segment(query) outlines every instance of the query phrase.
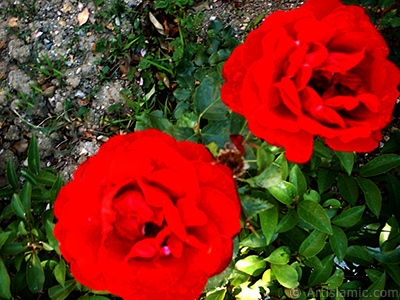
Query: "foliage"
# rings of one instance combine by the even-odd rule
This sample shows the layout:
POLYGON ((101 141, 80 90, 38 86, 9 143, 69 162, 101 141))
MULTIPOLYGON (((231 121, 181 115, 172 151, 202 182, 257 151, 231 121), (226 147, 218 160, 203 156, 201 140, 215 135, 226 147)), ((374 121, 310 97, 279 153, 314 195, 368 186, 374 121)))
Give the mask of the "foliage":
MULTIPOLYGON (((398 129, 393 129, 383 147, 368 155, 331 151, 320 141, 315 141, 313 157, 309 163, 300 165, 287 162, 281 150, 251 136, 244 117, 229 111, 219 98, 223 79, 221 73, 222 66, 239 41, 234 38, 233 30, 216 21, 211 22, 203 42, 197 42, 198 26, 202 13, 190 14, 186 9, 194 3, 187 0, 174 1, 164 0, 155 1, 153 9, 146 6, 141 12, 132 10, 124 5, 123 1, 113 1, 113 5, 107 7, 105 1, 96 0, 100 12, 92 26, 98 32, 105 32, 109 23, 128 22, 133 28, 131 32, 123 32, 117 25, 111 32, 115 39, 98 39, 94 51, 104 54, 98 65, 102 68, 100 81, 104 82, 119 77, 131 82, 131 87, 121 91, 132 113, 127 119, 118 119, 118 106, 110 107, 108 112, 116 114, 117 119, 104 119, 106 126, 118 126, 126 131, 156 128, 173 136, 178 140, 188 140, 205 144, 215 156, 230 140, 230 135, 240 134, 245 137, 245 160, 248 165, 245 174, 237 179, 238 192, 241 198, 243 211, 243 228, 235 241, 234 257, 230 267, 221 274, 210 279, 201 299, 258 299, 268 297, 278 299, 312 299, 341 298, 379 299, 382 295, 397 300, 400 287, 400 196, 398 192, 400 184, 400 135, 398 129), (149 11, 169 22, 169 29, 175 28, 175 35, 167 36, 158 33, 151 22, 143 23, 143 15, 149 17, 149 11), (178 19, 178 24, 171 20, 171 15, 178 19)), ((27 157, 28 167, 17 172, 10 160, 7 165, 7 178, 9 186, 0 190, 0 299, 79 299, 86 300, 117 299, 109 294, 91 291, 74 280, 67 265, 61 256, 52 232, 55 221, 52 209, 56 195, 63 184, 60 175, 49 169, 41 169, 36 139, 33 135, 27 157)), ((398 1, 360 1, 346 0, 348 4, 369 6, 368 12, 389 39, 393 61, 399 63, 398 1)), ((55 63, 44 59, 35 69, 47 77, 61 79, 63 75, 55 63)))

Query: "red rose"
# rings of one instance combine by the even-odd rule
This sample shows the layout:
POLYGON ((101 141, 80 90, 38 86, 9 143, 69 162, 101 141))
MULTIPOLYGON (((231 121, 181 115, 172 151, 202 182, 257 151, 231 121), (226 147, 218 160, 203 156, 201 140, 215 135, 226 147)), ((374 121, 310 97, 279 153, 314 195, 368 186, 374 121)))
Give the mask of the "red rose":
POLYGON ((249 34, 244 44, 237 47, 224 65, 223 74, 226 81, 221 90, 221 98, 229 108, 247 118, 250 130, 258 137, 265 139, 268 143, 286 148, 286 155, 288 160, 299 163, 306 162, 312 154, 314 134, 323 138, 333 150, 365 152, 371 151, 377 146, 381 136, 380 130, 390 122, 394 106, 398 95, 397 86, 400 80, 400 74, 395 65, 387 60, 388 48, 383 39, 372 24, 362 8, 357 6, 346 6, 337 0, 309 0, 298 9, 286 12, 279 11, 268 16, 260 27, 249 34))
POLYGON ((232 238, 240 229, 239 217, 240 206, 231 172, 226 166, 215 164, 214 159, 204 146, 189 142, 177 142, 171 137, 156 130, 148 130, 112 138, 100 148, 98 154, 90 158, 78 168, 72 181, 62 188, 56 200, 54 211, 58 219, 54 233, 59 242, 62 254, 70 264, 72 273, 78 281, 94 290, 106 290, 125 299, 145 300, 156 299, 194 299, 200 295, 209 277, 222 271, 232 260, 232 238))

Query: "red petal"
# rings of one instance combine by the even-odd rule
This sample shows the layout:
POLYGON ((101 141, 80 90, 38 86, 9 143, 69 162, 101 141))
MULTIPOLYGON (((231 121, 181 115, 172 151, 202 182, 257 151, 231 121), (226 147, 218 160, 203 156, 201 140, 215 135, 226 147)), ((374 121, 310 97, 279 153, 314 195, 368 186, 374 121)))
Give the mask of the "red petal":
POLYGON ((167 169, 161 169, 153 172, 146 176, 145 180, 161 188, 166 191, 174 197, 182 197, 184 194, 184 189, 182 185, 183 180, 181 174, 179 174, 175 171, 167 169))
POLYGON ((285 77, 283 77, 280 82, 274 84, 275 87, 277 87, 280 93, 282 101, 291 112, 296 115, 300 115, 302 114, 301 109, 301 105, 298 93, 296 88, 294 84, 289 78, 285 77))
POLYGON ((164 206, 163 209, 165 219, 170 230, 179 238, 183 241, 185 241, 187 236, 186 228, 185 227, 183 223, 182 219, 178 210, 172 203, 171 203, 164 206))
POLYGON ((202 196, 201 201, 199 204, 199 208, 206 213, 207 217, 212 220, 217 227, 221 235, 225 238, 231 238, 239 232, 240 228, 239 216, 240 212, 234 202, 230 199, 223 193, 219 190, 212 187, 202 187, 202 196))
POLYGON ((128 254, 124 259, 125 262, 127 262, 132 258, 137 257, 146 258, 150 258, 154 256, 158 252, 159 248, 154 238, 146 238, 135 243, 128 254))
POLYGON ((338 0, 323 0, 325 1, 317 0, 308 0, 308 1, 304 3, 301 7, 301 9, 306 9, 312 12, 315 16, 319 20, 323 18, 327 15, 328 15, 337 8, 343 6, 343 4, 338 0))
POLYGON ((193 226, 200 226, 204 225, 207 221, 207 217, 206 214, 197 207, 197 203, 192 199, 185 198, 181 198, 177 200, 176 205, 178 209, 183 222, 186 227, 193 226))
POLYGON ((344 73, 358 65, 365 56, 364 49, 361 51, 352 53, 348 53, 330 52, 328 55, 327 60, 322 63, 317 69, 334 73, 344 73))
POLYGON ((329 139, 325 139, 325 141, 328 145, 328 146, 334 150, 352 152, 350 151, 361 152, 369 152, 374 150, 378 146, 379 142, 382 138, 381 131, 373 131, 369 137, 365 138, 356 138, 352 140, 347 142, 343 142, 340 137, 329 139))

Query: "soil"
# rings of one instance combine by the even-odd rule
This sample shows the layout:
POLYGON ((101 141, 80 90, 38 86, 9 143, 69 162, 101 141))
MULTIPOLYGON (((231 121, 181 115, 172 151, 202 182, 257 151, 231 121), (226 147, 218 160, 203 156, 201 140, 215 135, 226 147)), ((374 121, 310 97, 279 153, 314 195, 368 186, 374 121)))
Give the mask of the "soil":
MULTIPOLYGON (((16 168, 27 165, 26 159, 29 142, 32 134, 37 135, 42 167, 50 167, 60 172, 65 182, 70 181, 75 170, 87 157, 96 153, 100 145, 109 138, 102 131, 102 119, 107 113, 107 109, 113 104, 127 105, 119 92, 131 84, 125 79, 116 78, 100 84, 99 78, 101 69, 94 63, 102 57, 93 51, 95 42, 101 38, 113 38, 112 33, 100 34, 92 31, 86 32, 78 25, 78 17, 87 7, 89 15, 88 22, 93 22, 101 7, 96 7, 91 0, 85 6, 77 0, 14 0, 0 1, 0 188, 7 185, 5 174, 7 161, 11 158, 16 168), (46 68, 46 58, 53 62, 55 67, 60 69, 65 76, 38 76, 37 67, 46 68), (82 107, 86 107, 88 112, 83 118, 76 113, 82 107), (71 114, 70 106, 77 107, 71 114), (41 88, 35 90, 33 86, 41 88)), ((295 0, 274 1, 268 0, 211 0, 198 3, 191 9, 195 10, 204 5, 206 15, 201 25, 205 33, 211 20, 217 20, 232 26, 238 39, 244 40, 247 33, 261 23, 262 18, 277 10, 288 10, 299 6, 303 3, 295 0)), ((141 0, 136 1, 124 0, 126 5, 130 7, 152 5, 151 1, 141 0)), ((121 27, 127 25, 121 20, 121 27)), ((128 115, 130 107, 125 107, 128 115)), ((126 26, 127 31, 133 29, 126 26)))

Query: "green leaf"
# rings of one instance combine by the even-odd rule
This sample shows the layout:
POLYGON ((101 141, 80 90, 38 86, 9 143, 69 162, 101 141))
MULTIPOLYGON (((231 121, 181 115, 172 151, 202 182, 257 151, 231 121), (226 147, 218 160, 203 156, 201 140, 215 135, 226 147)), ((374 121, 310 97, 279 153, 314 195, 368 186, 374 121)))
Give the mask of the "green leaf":
POLYGON ((352 245, 354 246, 349 246, 346 252, 345 259, 351 262, 361 265, 366 266, 370 266, 373 262, 373 258, 365 248, 357 245, 352 245))
POLYGON ((189 89, 178 88, 174 91, 173 96, 174 94, 175 98, 181 101, 183 101, 189 99, 191 95, 191 93, 189 89))
POLYGON ((19 196, 20 195, 14 194, 11 201, 12 208, 16 215, 21 218, 24 219, 26 219, 26 215, 25 210, 19 196))
POLYGON ((271 268, 273 273, 278 281, 281 285, 287 288, 293 288, 298 286, 299 285, 298 278, 298 274, 296 270, 291 266, 286 264, 286 265, 271 264, 271 268))
POLYGON ((360 299, 361 300, 379 300, 385 294, 383 293, 384 289, 386 280, 386 275, 384 272, 383 275, 376 281, 370 286, 368 288, 365 292, 364 290, 360 299))
POLYGON ((39 184, 42 184, 48 186, 52 186, 56 180, 57 176, 50 172, 46 171, 40 171, 36 179, 39 184))
POLYGON ((388 264, 400 264, 400 249, 392 250, 394 251, 384 252, 379 252, 371 249, 367 249, 368 253, 374 258, 381 263, 388 264))
POLYGON ((379 189, 375 183, 368 179, 363 178, 359 178, 358 177, 357 182, 364 194, 364 195, 367 205, 372 212, 379 218, 380 213, 382 204, 382 198, 381 193, 379 189))
POLYGON ((7 231, 0 233, 0 250, 2 247, 5 243, 12 232, 13 231, 7 231))
POLYGON ((323 266, 322 270, 318 268, 313 270, 309 277, 308 284, 310 286, 314 286, 319 285, 326 281, 331 275, 333 269, 334 263, 334 257, 333 255, 329 255, 324 258, 321 262, 323 266))
POLYGON ((49 244, 52 246, 59 255, 60 253, 58 240, 55 237, 53 233, 55 224, 50 221, 51 220, 46 220, 44 225, 45 225, 46 234, 48 239, 49 244))
POLYGON ((18 254, 27 250, 27 247, 22 246, 22 244, 17 242, 16 243, 6 244, 1 248, 1 253, 5 255, 12 255, 14 256, 18 254))
POLYGON ((332 223, 338 226, 345 227, 350 227, 355 225, 362 217, 363 213, 365 209, 365 205, 361 205, 363 206, 356 206, 344 211, 339 215, 335 217, 332 221, 332 223))
POLYGON ((287 213, 279 222, 277 226, 275 231, 278 233, 280 233, 285 232, 290 230, 296 226, 298 222, 298 213, 293 209, 289 209, 287 213))
POLYGON ((339 191, 343 197, 349 204, 354 205, 356 204, 359 194, 359 189, 356 180, 351 176, 340 174, 339 174, 337 182, 337 184, 339 191))
POLYGON ((0 298, 9 299, 13 298, 12 297, 10 290, 10 278, 6 268, 0 256, 0 298))
POLYGON ((312 190, 310 190, 306 193, 303 196, 304 200, 311 200, 318 203, 321 201, 321 197, 319 193, 317 191, 310 189, 312 190))
POLYGON ((367 163, 361 168, 360 173, 362 176, 369 177, 379 175, 385 173, 394 168, 395 168, 400 165, 400 156, 395 154, 386 154, 377 157, 367 163))
POLYGON ((270 167, 274 159, 274 154, 269 151, 267 151, 261 147, 257 149, 257 163, 258 169, 259 171, 263 171, 270 167))
POLYGON ((45 280, 45 276, 43 268, 41 264, 40 258, 38 256, 36 252, 32 252, 32 254, 27 266, 26 271, 26 277, 28 285, 30 291, 35 294, 41 292, 43 289, 44 282, 45 280))
POLYGON ((38 174, 40 169, 40 161, 38 147, 36 136, 33 133, 32 136, 28 150, 28 166, 29 170, 35 174, 38 174))
POLYGON ((267 246, 266 238, 265 237, 261 230, 257 230, 257 231, 252 233, 240 242, 240 246, 243 247, 248 247, 253 249, 262 248, 266 246, 267 246))
POLYGON ((270 188, 279 185, 282 179, 281 180, 282 174, 282 167, 275 164, 272 164, 271 166, 267 168, 260 174, 254 177, 247 179, 247 182, 252 186, 266 188, 270 188))
POLYGON ((299 250, 299 254, 307 258, 312 257, 316 255, 324 248, 326 239, 327 239, 328 235, 329 234, 327 234, 318 230, 314 230, 303 242, 300 246, 299 250))
POLYGON ((277 207, 273 206, 268 209, 260 213, 260 221, 262 232, 263 232, 266 239, 267 245, 269 245, 272 240, 276 228, 278 223, 278 212, 277 207))
POLYGON ((344 277, 344 273, 343 270, 339 269, 336 269, 333 275, 327 280, 326 280, 324 284, 328 285, 325 287, 330 290, 334 290, 341 286, 343 282, 344 277))
POLYGON ((313 257, 308 258, 304 260, 305 265, 306 265, 312 268, 318 268, 322 269, 323 267, 322 263, 318 257, 317 256, 313 256, 313 257))
POLYGON ((292 168, 290 172, 289 180, 296 188, 299 196, 302 197, 305 192, 306 192, 307 188, 307 183, 304 175, 301 170, 297 164, 295 164, 292 168))
POLYGON ((331 187, 336 177, 337 173, 331 170, 327 169, 319 168, 317 173, 318 183, 318 190, 320 194, 321 194, 331 187))
POLYGON ((54 275, 57 281, 63 286, 65 285, 66 267, 66 266, 65 262, 63 258, 60 258, 60 261, 56 266, 54 270, 54 275))
POLYGON ((297 211, 300 218, 304 221, 320 231, 325 233, 332 234, 332 230, 330 220, 325 211, 320 204, 314 201, 310 200, 304 200, 297 206, 297 211))
POLYGON ((273 205, 265 200, 254 198, 250 196, 247 195, 243 197, 242 196, 241 201, 243 211, 247 218, 251 218, 260 213, 264 211, 273 207, 273 205))
POLYGON ((289 263, 290 257, 291 252, 289 247, 287 246, 282 246, 272 252, 265 260, 271 263, 275 264, 284 265, 288 263, 289 263))
POLYGON ((26 181, 20 193, 20 199, 25 211, 29 211, 31 208, 31 204, 32 188, 32 184, 28 181, 26 181))
POLYGON ((337 258, 340 264, 343 260, 347 250, 348 245, 348 241, 347 236, 343 230, 339 227, 335 226, 332 226, 333 236, 332 234, 329 238, 329 242, 331 247, 337 258))
POLYGON ((257 255, 250 255, 245 258, 240 260, 236 262, 235 267, 238 270, 248 274, 252 276, 257 276, 259 275, 265 270, 266 264, 265 260, 257 255))
POLYGON ((50 288, 49 287, 48 294, 51 300, 63 300, 67 298, 69 294, 73 291, 76 285, 76 281, 74 279, 66 281, 64 286, 60 285, 54 286, 50 288))
POLYGON ((12 159, 10 158, 7 163, 6 172, 6 177, 8 182, 14 190, 18 190, 19 186, 18 179, 16 172, 14 168, 12 159))
POLYGON ((297 190, 296 188, 292 183, 285 181, 282 180, 278 185, 268 188, 268 190, 276 199, 284 204, 291 204, 296 196, 299 194, 297 194, 297 190))
POLYGON ((195 111, 198 115, 202 115, 205 119, 212 120, 219 120, 224 119, 227 111, 227 108, 220 99, 220 93, 221 83, 211 76, 204 79, 200 85, 196 89, 194 93, 193 99, 193 103, 195 111))
POLYGON ((335 151, 335 153, 339 158, 344 169, 347 171, 348 175, 351 175, 355 159, 355 154, 352 152, 347 152, 335 151))
POLYGON ((224 289, 217 290, 210 293, 207 293, 205 300, 223 300, 225 297, 227 291, 224 287, 224 289))

